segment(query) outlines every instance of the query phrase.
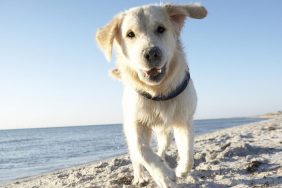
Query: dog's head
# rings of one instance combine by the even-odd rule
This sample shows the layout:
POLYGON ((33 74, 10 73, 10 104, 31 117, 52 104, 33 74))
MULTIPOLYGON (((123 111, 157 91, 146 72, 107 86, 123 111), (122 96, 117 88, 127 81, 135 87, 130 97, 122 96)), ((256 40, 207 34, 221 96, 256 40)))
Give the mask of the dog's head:
POLYGON ((111 59, 112 51, 112 47, 115 42, 116 46, 117 56, 122 56, 122 63, 136 73, 141 81, 148 85, 157 85, 161 83, 167 71, 177 48, 178 40, 180 31, 184 23, 186 17, 188 17, 200 19, 205 17, 207 13, 206 9, 202 6, 194 4, 188 5, 172 5, 168 4, 161 6, 156 6, 152 5, 134 8, 119 14, 109 23, 97 31, 96 38, 97 42, 105 54, 105 55, 109 61, 111 59))

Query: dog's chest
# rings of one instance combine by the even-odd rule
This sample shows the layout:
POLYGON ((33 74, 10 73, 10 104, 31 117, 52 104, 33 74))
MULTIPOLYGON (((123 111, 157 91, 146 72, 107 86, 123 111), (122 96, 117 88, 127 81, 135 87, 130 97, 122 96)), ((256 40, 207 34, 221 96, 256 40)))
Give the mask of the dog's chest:
POLYGON ((173 99, 165 101, 155 101, 147 99, 140 95, 130 88, 125 88, 123 99, 123 104, 124 120, 128 122, 135 122, 137 121, 148 126, 163 125, 168 125, 176 123, 186 122, 189 117, 189 108, 192 113, 195 107, 190 105, 187 99, 188 96, 186 92, 181 93, 179 96, 173 99))
POLYGON ((175 112, 177 108, 177 107, 176 103, 169 102, 149 101, 145 98, 143 101, 138 104, 138 110, 137 117, 138 121, 140 121, 144 123, 148 126, 161 125, 165 124, 169 124, 173 121, 174 121, 176 115, 175 112))

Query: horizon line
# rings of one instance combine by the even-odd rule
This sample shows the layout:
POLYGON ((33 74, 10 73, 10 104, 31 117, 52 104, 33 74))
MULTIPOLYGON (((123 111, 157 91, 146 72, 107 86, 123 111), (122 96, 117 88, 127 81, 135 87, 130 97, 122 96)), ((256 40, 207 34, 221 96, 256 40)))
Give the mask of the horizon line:
MULTIPOLYGON (((35 127, 30 127, 12 128, 0 128, 0 131, 19 130, 34 129, 40 129, 57 128, 62 128, 79 127, 97 126, 105 126, 118 125, 122 125, 123 123, 121 122, 119 123, 110 123, 94 124, 74 125, 63 125, 45 126, 39 127, 33 126, 35 127)), ((275 113, 267 113, 265 114, 258 115, 244 116, 237 116, 227 117, 209 118, 193 119, 193 121, 202 120, 209 120, 224 119, 241 118, 257 118, 266 119, 268 118, 262 117, 268 114, 277 114, 275 113)))

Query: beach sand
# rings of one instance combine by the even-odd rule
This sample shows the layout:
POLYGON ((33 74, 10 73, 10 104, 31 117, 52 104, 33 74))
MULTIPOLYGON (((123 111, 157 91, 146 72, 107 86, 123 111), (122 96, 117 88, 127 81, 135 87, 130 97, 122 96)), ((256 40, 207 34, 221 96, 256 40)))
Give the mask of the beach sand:
MULTIPOLYGON (((282 187, 282 114, 274 114, 268 120, 221 130, 196 137, 195 142, 195 164, 191 173, 187 178, 177 179, 178 187, 209 187, 213 188, 228 187, 282 187)), ((61 170, 47 174, 18 180, 0 187, 9 188, 61 188, 65 187, 90 188, 95 188, 102 187, 109 188, 114 187, 118 188, 123 187, 136 187, 131 184, 133 177, 131 162, 128 155, 123 155, 112 159, 83 165, 61 170)), ((176 149, 173 143, 167 154, 166 161, 173 169, 177 163, 176 149)), ((148 182, 141 186, 151 188, 156 186, 148 174, 148 182)))

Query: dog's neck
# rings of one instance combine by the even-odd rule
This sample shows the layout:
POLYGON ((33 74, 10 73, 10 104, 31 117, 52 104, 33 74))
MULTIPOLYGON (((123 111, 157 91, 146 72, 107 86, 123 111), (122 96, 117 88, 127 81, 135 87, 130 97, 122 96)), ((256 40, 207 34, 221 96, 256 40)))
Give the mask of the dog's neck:
POLYGON ((133 71, 128 67, 123 67, 123 69, 121 65, 121 70, 122 80, 125 84, 129 84, 132 87, 137 91, 141 91, 145 92, 151 96, 153 97, 160 96, 166 96, 170 94, 172 92, 177 89, 177 87, 181 85, 185 78, 187 78, 187 72, 189 72, 188 68, 183 52, 180 50, 176 50, 175 55, 172 59, 170 63, 163 81, 158 85, 148 85, 141 81, 139 78, 137 73, 133 71))
POLYGON ((184 91, 188 85, 190 80, 190 73, 188 72, 186 72, 186 75, 181 84, 176 87, 176 88, 166 95, 152 96, 148 93, 145 91, 137 91, 139 94, 148 99, 156 101, 166 101, 172 99, 176 97, 184 91))

